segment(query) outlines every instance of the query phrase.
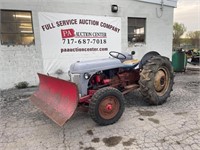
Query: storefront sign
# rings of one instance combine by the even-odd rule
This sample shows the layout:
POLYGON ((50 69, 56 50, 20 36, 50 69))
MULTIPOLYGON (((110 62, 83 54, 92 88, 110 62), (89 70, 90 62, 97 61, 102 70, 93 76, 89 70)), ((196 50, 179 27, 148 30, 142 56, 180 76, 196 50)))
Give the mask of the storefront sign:
POLYGON ((39 12, 39 19, 40 31, 43 59, 44 71, 45 73, 54 74, 58 70, 62 70, 66 73, 69 69, 69 65, 77 61, 89 60, 93 59, 108 58, 109 51, 117 51, 121 52, 121 19, 118 17, 91 16, 81 15, 67 14, 57 13, 53 13, 39 12))

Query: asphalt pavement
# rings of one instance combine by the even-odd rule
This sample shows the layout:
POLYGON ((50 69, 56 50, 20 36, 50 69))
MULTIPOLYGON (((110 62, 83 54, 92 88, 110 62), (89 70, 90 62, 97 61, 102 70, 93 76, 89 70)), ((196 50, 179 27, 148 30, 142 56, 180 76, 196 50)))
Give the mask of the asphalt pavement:
POLYGON ((144 102, 144 99, 138 91, 133 92, 126 95, 126 106, 124 114, 118 122, 112 125, 106 126, 100 126, 93 122, 88 113, 81 109, 77 110, 71 119, 62 127, 57 125, 46 116, 30 102, 29 97, 37 88, 29 88, 20 90, 16 89, 1 91, 0 108, 0 150, 44 150, 48 149, 53 150, 57 149, 62 150, 144 150, 200 150, 200 71, 196 70, 186 70, 186 73, 175 73, 175 83, 170 98, 167 99, 167 102, 160 106, 150 106, 144 102))

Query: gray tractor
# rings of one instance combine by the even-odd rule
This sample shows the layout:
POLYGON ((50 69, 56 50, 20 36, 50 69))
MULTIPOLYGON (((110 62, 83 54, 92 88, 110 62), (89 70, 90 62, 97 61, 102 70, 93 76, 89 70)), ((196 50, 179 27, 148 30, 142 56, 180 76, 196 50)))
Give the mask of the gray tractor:
POLYGON ((100 125, 109 125, 114 123, 119 120, 123 113, 125 108, 124 101, 124 95, 134 90, 139 88, 140 92, 151 105, 160 105, 164 103, 170 95, 174 81, 173 69, 171 63, 168 58, 162 56, 158 53, 153 51, 144 55, 141 61, 133 59, 134 52, 131 54, 125 53, 121 53, 114 51, 108 52, 112 58, 102 59, 90 61, 77 62, 71 65, 69 71, 70 81, 68 81, 42 74, 38 74, 40 81, 39 88, 31 97, 31 101, 45 113, 49 117, 59 125, 61 126, 71 117, 78 106, 82 106, 87 107, 90 115, 93 120, 100 125))

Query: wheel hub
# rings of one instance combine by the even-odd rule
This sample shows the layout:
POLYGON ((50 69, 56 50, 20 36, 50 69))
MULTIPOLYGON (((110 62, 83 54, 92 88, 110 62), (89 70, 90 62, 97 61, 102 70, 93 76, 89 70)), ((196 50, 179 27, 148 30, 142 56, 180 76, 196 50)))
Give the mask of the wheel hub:
POLYGON ((154 81, 154 87, 156 91, 160 96, 164 95, 165 92, 169 85, 169 81, 168 74, 166 70, 162 68, 163 69, 159 69, 155 76, 154 81))
POLYGON ((109 103, 106 107, 106 109, 109 110, 107 111, 112 110, 112 105, 110 104, 109 103))

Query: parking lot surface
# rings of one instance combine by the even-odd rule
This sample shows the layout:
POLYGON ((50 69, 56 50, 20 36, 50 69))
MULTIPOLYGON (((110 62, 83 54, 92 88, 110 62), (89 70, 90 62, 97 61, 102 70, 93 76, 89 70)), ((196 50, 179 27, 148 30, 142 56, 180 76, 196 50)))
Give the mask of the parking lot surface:
POLYGON ((47 117, 29 101, 29 95, 37 88, 31 88, 19 90, 15 89, 11 90, 1 91, 0 108, 0 149, 3 150, 43 150, 47 149, 53 150, 57 149, 62 150, 135 150, 200 150, 200 72, 188 70, 184 73, 176 73, 175 82, 171 96, 167 101, 167 102, 160 106, 150 106, 144 102, 143 98, 138 91, 135 91, 126 95, 126 109, 121 119, 115 124, 107 126, 99 126, 94 122, 92 121, 87 112, 80 109, 78 109, 70 120, 61 128, 47 117))

